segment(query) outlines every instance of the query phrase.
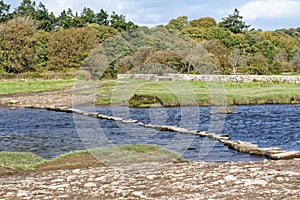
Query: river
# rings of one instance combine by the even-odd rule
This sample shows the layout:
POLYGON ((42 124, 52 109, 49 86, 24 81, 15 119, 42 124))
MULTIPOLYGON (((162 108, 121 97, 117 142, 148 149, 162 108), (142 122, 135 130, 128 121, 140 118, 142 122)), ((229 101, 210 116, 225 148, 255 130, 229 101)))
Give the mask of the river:
MULTIPOLYGON (((237 152, 229 149, 221 143, 194 135, 188 135, 171 132, 164 132, 151 129, 143 128, 135 124, 123 124, 118 122, 100 119, 95 119, 70 113, 65 113, 49 111, 41 109, 21 109, 11 110, 2 108, 0 111, 1 115, 0 122, 0 151, 18 151, 32 152, 48 159, 54 158, 63 153, 88 148, 102 147, 108 145, 136 144, 137 143, 158 145, 167 149, 175 151, 183 156, 183 158, 190 160, 215 162, 232 161, 255 161, 262 160, 263 158, 237 152), (82 128, 82 123, 89 127, 82 128)), ((106 107, 84 108, 82 109, 93 110, 105 114, 131 119, 135 119, 145 123, 165 125, 175 125, 194 130, 214 132, 229 134, 232 140, 239 140, 251 142, 257 144, 261 147, 281 147, 287 150, 300 150, 300 107, 296 105, 256 105, 254 106, 236 106, 233 114, 221 115, 223 114, 214 114, 213 107, 184 107, 162 108, 147 108, 141 109, 122 107, 106 107)))

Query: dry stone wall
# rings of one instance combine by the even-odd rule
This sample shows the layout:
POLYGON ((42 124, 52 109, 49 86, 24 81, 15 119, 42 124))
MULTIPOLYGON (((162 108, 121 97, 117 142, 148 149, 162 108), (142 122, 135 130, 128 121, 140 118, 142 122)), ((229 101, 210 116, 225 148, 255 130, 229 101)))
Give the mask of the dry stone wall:
POLYGON ((157 81, 168 80, 177 81, 175 80, 195 81, 211 81, 232 82, 272 82, 293 83, 300 83, 300 76, 278 76, 256 75, 203 75, 181 74, 166 74, 162 75, 156 74, 118 74, 117 77, 119 79, 131 79, 129 78, 138 79, 152 80, 157 81))

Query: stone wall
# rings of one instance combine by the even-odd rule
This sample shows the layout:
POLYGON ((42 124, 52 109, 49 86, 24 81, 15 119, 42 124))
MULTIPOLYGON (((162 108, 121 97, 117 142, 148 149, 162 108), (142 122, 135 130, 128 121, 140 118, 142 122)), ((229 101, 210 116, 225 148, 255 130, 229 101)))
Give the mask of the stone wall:
POLYGON ((119 79, 128 79, 132 78, 137 79, 141 79, 158 81, 167 80, 171 80, 176 81, 174 80, 199 81, 211 81, 232 82, 271 82, 296 83, 300 83, 300 76, 278 76, 256 75, 203 75, 181 74, 166 74, 162 75, 154 74, 118 74, 117 77, 119 79))

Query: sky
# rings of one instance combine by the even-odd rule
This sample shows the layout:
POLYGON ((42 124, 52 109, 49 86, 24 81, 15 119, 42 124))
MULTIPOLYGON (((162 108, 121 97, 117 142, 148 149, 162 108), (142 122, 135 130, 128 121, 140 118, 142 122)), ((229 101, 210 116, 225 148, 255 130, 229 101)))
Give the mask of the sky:
MULTIPOLYGON (((117 14, 121 14, 125 15, 127 21, 131 21, 138 25, 152 27, 158 25, 166 25, 170 20, 178 17, 179 16, 188 16, 189 20, 197 19, 203 17, 212 17, 218 22, 222 21, 222 18, 227 17, 230 13, 231 15, 236 7, 239 11, 245 23, 252 26, 249 28, 261 29, 264 31, 280 29, 281 28, 295 28, 300 27, 300 0, 35 0, 37 3, 42 2, 50 12, 53 12, 57 17, 61 11, 70 8, 75 12, 80 13, 84 7, 88 7, 97 12, 99 12, 101 8, 111 14, 114 10, 117 14)), ((12 6, 12 10, 20 4, 22 0, 4 0, 4 2, 12 6)))

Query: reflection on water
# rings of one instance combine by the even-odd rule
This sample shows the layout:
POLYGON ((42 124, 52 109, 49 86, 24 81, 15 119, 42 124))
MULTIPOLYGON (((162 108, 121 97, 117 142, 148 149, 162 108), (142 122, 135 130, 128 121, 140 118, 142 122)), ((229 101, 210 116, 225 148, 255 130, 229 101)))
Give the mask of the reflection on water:
MULTIPOLYGON (((116 145, 141 143, 148 144, 155 144, 182 154, 185 159, 193 160, 212 161, 240 161, 259 160, 263 158, 256 157, 230 150, 221 143, 197 136, 193 135, 188 135, 170 132, 163 132, 151 129, 146 129, 134 124, 122 124, 118 122, 94 119, 69 113, 63 113, 34 109, 20 109, 14 110, 0 109, 1 116, 0 121, 0 151, 26 151, 33 152, 45 158, 49 159, 73 150, 105 146, 109 144, 116 145), (76 130, 80 125, 84 127, 84 133, 76 130), (90 124, 92 121, 94 125, 90 124)), ((293 105, 260 105, 256 106, 241 106, 237 107, 236 112, 226 116, 225 123, 221 120, 222 116, 212 116, 210 107, 155 108, 147 109, 138 109, 123 107, 97 107, 96 110, 101 113, 127 118, 136 119, 144 123, 171 125, 175 125, 187 128, 191 130, 198 130, 202 131, 211 130, 220 130, 224 133, 229 134, 233 140, 240 140, 247 141, 258 144, 261 147, 281 147, 288 150, 300 150, 300 107, 293 105)), ((88 110, 92 108, 84 108, 88 110)))

